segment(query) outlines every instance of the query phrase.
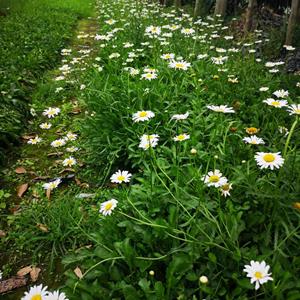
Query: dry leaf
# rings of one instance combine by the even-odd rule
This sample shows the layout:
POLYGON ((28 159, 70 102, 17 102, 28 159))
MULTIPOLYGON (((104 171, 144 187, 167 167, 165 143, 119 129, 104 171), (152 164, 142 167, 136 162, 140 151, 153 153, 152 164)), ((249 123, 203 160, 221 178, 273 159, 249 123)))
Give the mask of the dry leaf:
POLYGON ((0 238, 5 237, 6 236, 6 232, 2 230, 0 230, 0 238))
POLYGON ((16 173, 19 174, 25 174, 27 172, 25 168, 23 167, 17 167, 15 170, 16 173))
POLYGON ((31 271, 30 270, 30 275, 32 282, 36 282, 38 278, 39 274, 41 270, 41 269, 37 267, 33 267, 31 271))
POLYGON ((2 294, 14 289, 24 286, 27 284, 28 279, 24 277, 13 277, 11 278, 6 280, 0 281, 0 294, 2 294))
POLYGON ((42 231, 45 232, 49 232, 49 230, 47 226, 43 224, 39 223, 38 222, 36 226, 42 231))
POLYGON ((51 178, 48 176, 38 176, 34 178, 33 177, 32 181, 36 181, 45 180, 51 178))
POLYGON ((51 189, 47 189, 46 192, 46 196, 50 201, 51 193, 51 189))
POLYGON ((82 184, 80 180, 77 178, 75 178, 75 180, 76 184, 80 186, 82 184))
POLYGON ((61 156, 65 153, 61 152, 55 152, 47 154, 48 157, 59 156, 61 156))
POLYGON ((83 277, 83 275, 81 269, 78 267, 77 266, 74 270, 74 272, 79 279, 82 279, 83 277))
POLYGON ((31 139, 35 137, 35 135, 24 135, 23 134, 22 139, 27 140, 31 139))
POLYGON ((20 197, 20 199, 27 190, 29 185, 27 184, 29 183, 27 183, 20 185, 19 187, 18 185, 17 192, 18 197, 20 197))
POLYGON ((24 276, 30 273, 32 269, 32 266, 30 265, 28 266, 27 266, 19 270, 17 273, 18 276, 24 276))
POLYGON ((75 170, 71 168, 67 168, 63 170, 58 173, 61 174, 67 172, 75 172, 75 170))

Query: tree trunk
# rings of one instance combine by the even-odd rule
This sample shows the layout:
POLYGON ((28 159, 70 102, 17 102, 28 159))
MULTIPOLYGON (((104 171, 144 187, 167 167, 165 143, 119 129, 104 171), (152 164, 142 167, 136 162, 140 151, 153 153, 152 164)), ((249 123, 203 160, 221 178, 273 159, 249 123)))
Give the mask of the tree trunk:
POLYGON ((246 18, 244 26, 244 32, 247 32, 251 30, 253 25, 253 18, 257 5, 257 0, 249 0, 249 1, 246 14, 246 18))
POLYGON ((194 18, 199 17, 197 16, 201 15, 203 7, 203 0, 196 0, 194 10, 194 18))
POLYGON ((215 13, 215 15, 220 15, 225 16, 226 12, 227 4, 227 0, 216 0, 215 13))
POLYGON ((174 4, 176 8, 180 8, 181 6, 181 0, 175 0, 174 3, 174 4))
POLYGON ((300 7, 300 0, 292 0, 291 9, 291 13, 289 18, 287 31, 285 44, 288 45, 292 45, 293 36, 295 27, 297 23, 297 18, 299 17, 300 11, 299 13, 300 7))
POLYGON ((168 0, 164 0, 163 5, 166 6, 167 6, 168 2, 168 0))

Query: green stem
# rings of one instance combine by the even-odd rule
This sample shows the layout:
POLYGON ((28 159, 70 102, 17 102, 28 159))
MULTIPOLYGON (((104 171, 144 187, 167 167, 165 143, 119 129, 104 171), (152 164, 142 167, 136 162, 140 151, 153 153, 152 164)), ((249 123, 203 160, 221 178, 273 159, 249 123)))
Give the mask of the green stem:
POLYGON ((283 153, 283 157, 285 158, 287 153, 288 147, 292 136, 298 121, 298 117, 296 117, 296 119, 292 125, 292 126, 289 133, 287 140, 285 144, 284 152, 283 153))

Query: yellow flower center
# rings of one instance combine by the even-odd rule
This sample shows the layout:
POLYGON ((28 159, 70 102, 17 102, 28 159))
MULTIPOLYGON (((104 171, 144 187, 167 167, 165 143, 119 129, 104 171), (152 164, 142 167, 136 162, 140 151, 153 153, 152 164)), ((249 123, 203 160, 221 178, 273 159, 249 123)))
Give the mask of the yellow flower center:
POLYGON ((143 111, 139 113, 139 116, 142 117, 146 117, 147 116, 147 112, 145 111, 143 111))
POLYGON ((176 68, 182 68, 185 66, 181 63, 177 63, 175 64, 176 68))
POLYGON ((270 154, 265 154, 263 157, 263 159, 267 162, 273 162, 275 160, 275 156, 274 155, 269 153, 270 154))
POLYGON ((181 141, 185 139, 185 136, 184 135, 180 135, 176 138, 181 141))
POLYGON ((113 203, 111 202, 107 203, 105 206, 105 210, 107 211, 111 209, 113 205, 113 203))
POLYGON ((270 103, 274 106, 279 106, 280 104, 280 102, 278 101, 274 101, 270 103))
POLYGON ((209 182, 218 182, 220 178, 219 177, 218 175, 213 175, 209 177, 209 182))
POLYGON ((150 73, 148 73, 147 75, 146 73, 146 78, 152 78, 154 76, 150 73))
POLYGON ((228 184, 226 184, 222 186, 222 190, 225 191, 229 191, 230 187, 230 185, 228 184))
POLYGON ((124 181, 125 180, 125 176, 121 175, 116 178, 120 181, 124 181))
POLYGON ((40 294, 37 294, 33 296, 32 295, 31 300, 42 300, 42 298, 40 294))
POLYGON ((297 114, 300 114, 300 109, 296 109, 293 111, 297 114))
POLYGON ((258 271, 256 272, 255 272, 254 276, 258 279, 262 279, 263 277, 262 273, 258 271))
POLYGON ((246 131, 248 134, 254 134, 258 132, 258 129, 254 127, 249 127, 251 128, 247 128, 246 131))

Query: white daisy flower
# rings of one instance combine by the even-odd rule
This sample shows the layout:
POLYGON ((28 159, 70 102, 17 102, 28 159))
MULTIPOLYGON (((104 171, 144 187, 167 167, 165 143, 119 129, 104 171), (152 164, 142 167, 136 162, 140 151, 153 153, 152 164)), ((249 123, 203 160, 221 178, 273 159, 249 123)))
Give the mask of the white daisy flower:
POLYGON ((113 174, 110 178, 111 182, 115 183, 119 183, 126 182, 126 183, 130 182, 130 177, 131 179, 132 174, 127 171, 123 171, 119 170, 117 172, 113 174))
POLYGON ((292 46, 288 45, 284 45, 283 47, 288 51, 294 51, 296 48, 292 46))
POLYGON ((147 121, 155 116, 155 114, 151 111, 139 111, 137 112, 132 115, 132 119, 134 122, 147 121))
POLYGON ((150 73, 145 73, 141 75, 141 79, 150 80, 156 79, 157 78, 157 74, 156 73, 152 73, 148 72, 150 73))
POLYGON ((68 132, 66 136, 66 139, 72 141, 76 140, 77 138, 77 134, 71 133, 73 132, 68 132))
POLYGON ((284 160, 281 155, 280 152, 274 153, 257 152, 255 156, 255 159, 257 163, 260 167, 262 169, 266 168, 270 168, 272 171, 274 168, 278 168, 282 166, 284 162, 284 160))
POLYGON ((270 280, 273 281, 273 279, 270 275, 273 273, 268 273, 271 266, 267 265, 266 265, 265 261, 260 262, 251 260, 250 265, 246 265, 243 267, 245 267, 243 271, 247 273, 247 277, 251 278, 250 281, 252 284, 255 283, 255 288, 256 290, 263 284, 270 280))
POLYGON ((109 25, 112 25, 116 23, 116 20, 110 19, 109 20, 105 20, 104 22, 109 25))
POLYGON ((255 135, 248 137, 244 137, 243 140, 245 143, 256 145, 260 144, 264 144, 266 143, 262 140, 264 139, 259 138, 255 135))
POLYGON ((153 148, 157 146, 159 139, 159 135, 155 134, 150 135, 144 134, 145 135, 141 136, 140 141, 139 148, 143 148, 145 150, 149 149, 149 147, 151 147, 153 148))
POLYGON ((42 129, 50 129, 52 125, 51 123, 42 123, 38 126, 42 129))
POLYGON ((29 139, 27 143, 29 144, 33 144, 32 145, 40 143, 42 140, 43 139, 37 136, 31 139, 29 139))
POLYGON ((47 118, 52 118, 54 117, 60 113, 60 109, 56 107, 54 108, 51 107, 47 108, 45 111, 44 109, 43 115, 49 117, 47 118))
POLYGON ((157 26, 156 26, 150 25, 152 26, 147 27, 145 31, 147 31, 145 32, 153 35, 160 35, 161 31, 161 27, 157 26))
POLYGON ((228 105, 222 105, 218 106, 212 105, 207 105, 207 108, 216 112, 229 113, 235 113, 234 109, 231 107, 226 106, 228 105))
POLYGON ((288 97, 289 93, 288 91, 281 89, 283 90, 275 90, 277 91, 273 92, 273 96, 274 95, 278 98, 284 98, 288 97))
POLYGON ((58 139, 53 141, 52 143, 51 141, 51 146, 56 148, 59 147, 64 146, 66 143, 66 141, 63 137, 62 139, 58 139))
POLYGON ((189 112, 184 113, 186 114, 176 114, 171 117, 171 120, 184 120, 188 118, 189 114, 189 112))
POLYGON ((168 66, 171 68, 176 69, 183 70, 187 70, 190 66, 191 64, 185 61, 181 60, 182 61, 176 61, 174 60, 170 62, 168 66))
POLYGON ((181 31, 182 34, 187 35, 193 35, 195 32, 196 31, 192 28, 183 28, 181 31))
POLYGON ((288 106, 288 110, 290 115, 296 114, 294 115, 300 115, 300 104, 292 104, 288 106))
POLYGON ((52 190, 58 187, 59 184, 61 183, 61 179, 59 178, 55 180, 48 183, 43 184, 43 188, 47 190, 52 190))
POLYGON ((175 59, 173 58, 175 58, 175 54, 173 53, 167 53, 162 55, 161 54, 161 58, 165 60, 175 59))
POLYGON ((269 90, 269 87, 263 87, 259 88, 260 93, 261 92, 264 92, 269 90))
POLYGON ((179 142, 190 139, 190 135, 184 133, 179 135, 174 137, 173 140, 175 141, 179 141, 179 142))
POLYGON ((64 160, 63 160, 62 164, 63 162, 63 166, 72 167, 70 166, 76 165, 77 162, 76 159, 71 156, 69 157, 64 160))
POLYGON ((268 99, 262 101, 265 103, 269 105, 277 108, 281 108, 285 106, 287 106, 288 103, 287 100, 276 100, 272 98, 268 98, 268 99))
POLYGON ((112 199, 107 201, 106 201, 102 203, 101 202, 101 206, 99 212, 100 214, 101 212, 104 216, 108 215, 111 215, 112 211, 116 208, 118 201, 114 199, 112 199))
POLYGON ((59 293, 59 291, 55 291, 53 292, 48 292, 47 296, 46 296, 45 300, 69 300, 64 293, 59 293))
POLYGON ((222 173, 218 170, 216 168, 216 170, 208 172, 208 174, 202 177, 202 181, 208 186, 220 187, 224 186, 227 182, 227 178, 222 176, 222 173))
POLYGON ((42 283, 41 285, 37 286, 36 285, 30 288, 29 292, 25 292, 24 296, 20 299, 23 300, 42 300, 46 299, 47 293, 47 286, 43 287, 42 283))
POLYGON ((218 57, 211 57, 212 64, 213 63, 219 65, 225 64, 223 63, 226 62, 228 58, 227 56, 220 56, 218 57))
POLYGON ((66 151, 71 153, 74 152, 78 151, 80 149, 77 147, 72 146, 67 148, 66 147, 66 151))
POLYGON ((226 183, 220 187, 220 189, 222 196, 226 197, 229 196, 230 196, 230 191, 232 188, 232 184, 228 183, 226 183))

